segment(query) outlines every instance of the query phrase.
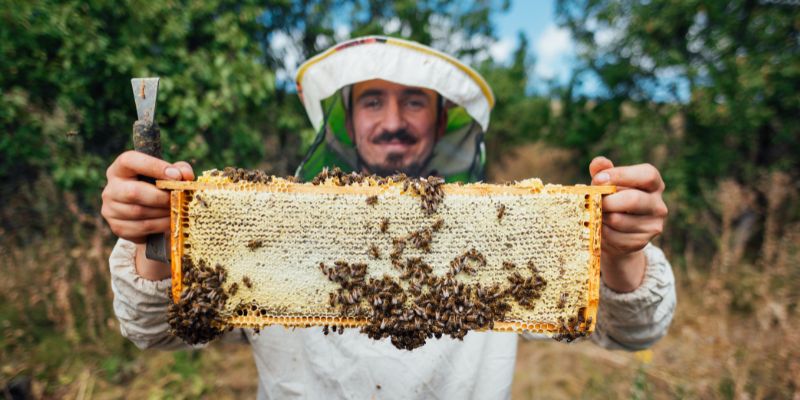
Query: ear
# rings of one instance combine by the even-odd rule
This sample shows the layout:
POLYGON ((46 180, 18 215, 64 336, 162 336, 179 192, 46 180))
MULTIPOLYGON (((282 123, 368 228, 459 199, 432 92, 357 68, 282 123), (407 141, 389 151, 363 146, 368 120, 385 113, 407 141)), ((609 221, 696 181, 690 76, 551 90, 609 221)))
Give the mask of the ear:
POLYGON ((444 136, 446 130, 448 119, 448 114, 447 107, 442 107, 439 115, 437 121, 438 121, 437 126, 437 140, 444 136))
POLYGON ((345 114, 345 125, 348 136, 351 140, 352 143, 355 143, 354 134, 354 128, 353 124, 352 111, 346 111, 345 114))

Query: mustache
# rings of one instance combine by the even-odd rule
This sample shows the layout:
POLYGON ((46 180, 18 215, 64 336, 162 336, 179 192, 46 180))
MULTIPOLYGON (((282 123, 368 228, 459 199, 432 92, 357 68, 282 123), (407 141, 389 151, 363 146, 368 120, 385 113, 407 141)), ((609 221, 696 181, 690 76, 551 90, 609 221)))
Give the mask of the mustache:
POLYGON ((405 129, 400 129, 395 131, 384 131, 380 134, 371 140, 373 144, 388 143, 392 141, 396 140, 404 144, 413 144, 417 142, 417 138, 411 134, 405 129))

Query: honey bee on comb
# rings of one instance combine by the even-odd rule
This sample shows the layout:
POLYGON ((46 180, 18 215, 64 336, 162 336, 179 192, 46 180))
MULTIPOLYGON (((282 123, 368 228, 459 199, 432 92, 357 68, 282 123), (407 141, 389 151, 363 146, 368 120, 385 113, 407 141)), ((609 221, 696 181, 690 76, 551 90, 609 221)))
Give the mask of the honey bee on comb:
POLYGON ((497 217, 498 221, 503 219, 504 216, 506 212, 506 206, 503 204, 499 204, 497 207, 497 217))
POLYGON ((562 292, 557 303, 557 308, 562 309, 563 309, 567 301, 569 294, 568 292, 562 292))
POLYGON ((245 276, 242 277, 242 282, 243 284, 246 288, 251 289, 253 288, 253 284, 250 278, 251 277, 245 276))
POLYGON ((386 233, 388 229, 389 225, 389 219, 384 217, 381 220, 379 228, 381 233, 386 233))
POLYGON ((246 247, 252 251, 253 251, 263 246, 263 240, 257 239, 252 239, 247 243, 246 247))
POLYGON ((195 198, 203 207, 208 208, 208 204, 199 193, 195 193, 195 198))
POLYGON ((370 256, 375 259, 379 259, 381 255, 380 252, 380 251, 377 246, 373 244, 374 245, 371 245, 369 252, 370 256))

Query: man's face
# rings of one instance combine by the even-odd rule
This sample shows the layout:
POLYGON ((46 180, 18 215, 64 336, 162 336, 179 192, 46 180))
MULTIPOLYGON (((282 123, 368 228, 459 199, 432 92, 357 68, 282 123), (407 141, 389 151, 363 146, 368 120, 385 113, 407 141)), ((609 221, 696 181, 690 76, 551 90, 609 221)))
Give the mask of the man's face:
POLYGON ((443 131, 443 124, 437 124, 438 96, 434 90, 402 85, 381 80, 371 80, 358 83, 353 86, 351 94, 351 116, 347 124, 349 134, 354 141, 358 152, 368 171, 380 175, 390 175, 398 171, 413 175, 418 175, 432 153, 437 138, 443 131))

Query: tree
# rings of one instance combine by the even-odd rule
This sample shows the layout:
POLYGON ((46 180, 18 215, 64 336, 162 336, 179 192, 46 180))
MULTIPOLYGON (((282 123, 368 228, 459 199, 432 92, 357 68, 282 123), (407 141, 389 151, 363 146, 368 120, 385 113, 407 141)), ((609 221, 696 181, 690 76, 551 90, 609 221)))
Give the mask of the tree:
POLYGON ((276 71, 292 73, 296 65, 286 65, 286 55, 271 45, 279 38, 289 38, 283 49, 296 49, 304 59, 335 43, 337 24, 347 27, 353 36, 370 33, 400 35, 429 44, 448 44, 458 54, 477 54, 481 43, 492 40, 491 13, 508 5, 489 1, 469 2, 353 0, 249 1, 209 0, 201 2, 77 1, 40 1, 8 2, 0 12, 0 141, 0 177, 3 193, 11 193, 18 184, 42 174, 52 176, 61 188, 83 194, 87 205, 96 203, 106 167, 117 154, 131 148, 130 133, 135 114, 129 79, 138 76, 161 76, 156 118, 161 128, 165 159, 193 161, 196 170, 233 165, 254 167, 260 164, 275 173, 288 174, 299 160, 301 139, 313 136, 290 80, 276 81, 276 71), (450 40, 456 37, 476 40, 450 40))
MULTIPOLYGON (((800 172, 800 126, 795 115, 800 107, 800 38, 798 34, 797 6, 786 2, 764 2, 745 0, 718 2, 686 1, 627 1, 559 0, 557 7, 560 22, 569 28, 577 42, 582 67, 577 70, 571 84, 558 93, 566 111, 551 140, 577 146, 586 157, 593 152, 610 154, 625 163, 653 160, 660 165, 672 195, 689 210, 708 208, 710 204, 702 197, 703 188, 714 187, 723 176, 751 186, 775 169, 789 171, 796 180, 800 172), (592 99, 575 91, 582 79, 597 79, 604 91, 592 99)), ((690 210, 677 219, 686 224, 694 218, 690 210)))

